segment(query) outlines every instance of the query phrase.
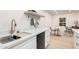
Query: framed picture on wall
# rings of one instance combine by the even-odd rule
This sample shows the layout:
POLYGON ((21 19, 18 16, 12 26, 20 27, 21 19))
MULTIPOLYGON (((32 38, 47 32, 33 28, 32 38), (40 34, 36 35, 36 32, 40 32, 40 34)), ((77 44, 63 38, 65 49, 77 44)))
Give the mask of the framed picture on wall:
POLYGON ((66 18, 64 17, 60 18, 59 19, 59 26, 66 26, 66 18))

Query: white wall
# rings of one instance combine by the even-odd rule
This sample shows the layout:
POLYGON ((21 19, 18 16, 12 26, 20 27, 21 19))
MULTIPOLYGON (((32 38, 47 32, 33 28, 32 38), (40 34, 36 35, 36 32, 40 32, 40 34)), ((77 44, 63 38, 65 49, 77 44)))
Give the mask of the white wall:
MULTIPOLYGON (((26 10, 0 10, 0 33, 3 32, 1 33, 5 32, 9 32, 10 28, 11 20, 14 19, 16 20, 17 26, 16 30, 25 29, 30 29, 31 28, 30 24, 30 20, 27 18, 28 17, 24 15, 24 11, 26 10)), ((40 26, 39 24, 40 28, 42 26, 47 26, 47 27, 51 26, 51 22, 50 24, 51 20, 50 14, 49 14, 44 11, 37 10, 37 12, 38 12, 43 15, 47 17, 41 18, 39 22, 40 22, 40 26)))
POLYGON ((50 27, 51 25, 52 16, 47 12, 43 11, 38 11, 36 12, 40 13, 46 17, 40 19, 40 26, 50 27))
POLYGON ((66 25, 70 27, 74 25, 74 21, 77 20, 79 20, 79 13, 74 13, 70 14, 64 14, 52 15, 52 27, 59 27, 59 18, 61 17, 65 17, 66 19, 66 25))

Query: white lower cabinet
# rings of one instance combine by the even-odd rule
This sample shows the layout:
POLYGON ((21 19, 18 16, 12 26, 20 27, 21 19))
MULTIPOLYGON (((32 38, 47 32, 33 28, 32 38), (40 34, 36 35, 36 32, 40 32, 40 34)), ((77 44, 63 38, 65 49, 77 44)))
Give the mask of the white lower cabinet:
MULTIPOLYGON (((37 36, 35 36, 27 40, 26 38, 26 41, 23 42, 18 45, 15 46, 10 49, 37 49, 37 36)), ((50 29, 49 29, 45 31, 45 49, 47 47, 49 42, 50 36, 50 29)), ((41 39, 40 38, 40 40, 41 40, 41 39)))
POLYGON ((50 29, 46 31, 45 32, 45 46, 46 48, 48 44, 50 39, 50 29))
POLYGON ((12 48, 15 49, 36 49, 36 37, 32 37, 34 38, 31 38, 27 40, 24 42, 23 42, 20 44, 12 48))
POLYGON ((79 48, 79 33, 74 32, 74 48, 79 48))

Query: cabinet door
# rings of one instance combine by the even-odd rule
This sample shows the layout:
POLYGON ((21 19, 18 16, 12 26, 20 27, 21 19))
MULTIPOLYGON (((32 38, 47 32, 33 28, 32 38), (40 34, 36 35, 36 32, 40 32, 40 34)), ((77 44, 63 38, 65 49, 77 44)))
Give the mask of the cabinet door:
POLYGON ((29 39, 26 41, 12 48, 17 49, 36 49, 36 37, 32 37, 34 38, 29 39))
POLYGON ((79 34, 77 32, 76 34, 76 39, 75 37, 76 41, 78 41, 79 43, 79 34))
POLYGON ((50 30, 47 30, 45 33, 45 46, 46 48, 48 44, 50 39, 50 30))
POLYGON ((74 48, 79 48, 79 34, 75 32, 74 33, 74 48))

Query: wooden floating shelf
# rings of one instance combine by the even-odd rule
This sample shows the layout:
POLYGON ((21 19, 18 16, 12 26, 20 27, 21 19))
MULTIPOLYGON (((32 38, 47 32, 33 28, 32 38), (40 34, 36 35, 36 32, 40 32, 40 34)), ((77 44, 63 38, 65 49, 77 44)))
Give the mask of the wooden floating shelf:
POLYGON ((40 13, 31 12, 27 11, 29 12, 24 12, 24 14, 28 15, 31 16, 29 15, 34 16, 43 17, 45 16, 38 14, 40 13))

